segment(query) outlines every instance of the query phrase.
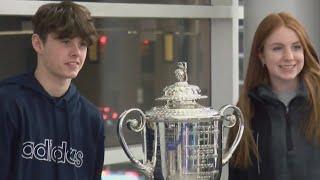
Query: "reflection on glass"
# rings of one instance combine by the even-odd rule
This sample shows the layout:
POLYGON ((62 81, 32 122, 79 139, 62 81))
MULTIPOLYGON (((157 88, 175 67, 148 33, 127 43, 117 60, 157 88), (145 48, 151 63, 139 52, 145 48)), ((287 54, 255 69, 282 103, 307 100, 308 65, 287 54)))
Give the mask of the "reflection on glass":
MULTIPOLYGON (((99 34, 99 38, 96 44, 88 48, 86 63, 78 77, 74 82, 82 94, 99 107, 105 120, 106 130, 106 146, 118 146, 118 142, 116 134, 116 126, 119 113, 131 107, 135 107, 140 108, 145 111, 156 105, 155 99, 161 96, 164 87, 173 83, 175 79, 171 72, 175 69, 177 61, 188 61, 189 83, 199 86, 202 90, 202 94, 210 96, 211 89, 210 80, 210 56, 210 20, 180 19, 146 19, 102 18, 95 21, 99 34)), ((35 66, 36 62, 36 58, 31 45, 31 29, 29 17, 22 17, 4 16, 0 18, 0 79, 25 71, 35 66)), ((142 141, 141 137, 137 134, 128 132, 128 144, 135 144, 142 141)), ((209 98, 200 103, 206 106, 210 105, 209 98)))

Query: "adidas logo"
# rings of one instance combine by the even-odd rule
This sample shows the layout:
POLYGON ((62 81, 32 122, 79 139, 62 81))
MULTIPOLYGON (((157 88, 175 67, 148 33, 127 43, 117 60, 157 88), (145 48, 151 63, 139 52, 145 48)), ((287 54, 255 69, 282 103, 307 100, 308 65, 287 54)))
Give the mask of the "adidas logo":
POLYGON ((84 157, 83 152, 70 147, 68 149, 68 144, 66 141, 62 141, 60 145, 56 146, 52 146, 52 139, 45 139, 44 143, 40 143, 36 144, 36 143, 31 141, 27 141, 23 143, 22 153, 22 157, 26 159, 36 159, 40 161, 44 161, 51 162, 67 164, 66 163, 76 166, 78 168, 82 166, 84 157))

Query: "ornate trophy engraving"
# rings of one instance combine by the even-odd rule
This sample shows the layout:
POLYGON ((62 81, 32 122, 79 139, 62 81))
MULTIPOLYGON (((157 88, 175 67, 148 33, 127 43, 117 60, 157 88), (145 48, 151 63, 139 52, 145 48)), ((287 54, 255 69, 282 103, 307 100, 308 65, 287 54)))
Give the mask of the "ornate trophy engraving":
MULTIPOLYGON (((202 106, 195 101, 207 97, 200 94, 200 87, 188 84, 187 69, 187 64, 179 61, 178 67, 175 71, 177 82, 165 88, 163 96, 157 99, 166 102, 165 106, 155 107, 145 113, 136 108, 130 109, 121 114, 118 126, 118 137, 124 151, 128 157, 136 166, 144 172, 149 179, 154 179, 154 172, 157 154, 157 148, 158 142, 160 147, 161 166, 162 176, 168 180, 194 180, 198 179, 219 180, 221 175, 222 166, 228 162, 240 141, 243 133, 244 125, 242 112, 236 106, 230 105, 222 106, 218 112, 212 108, 202 106), (125 120, 129 129, 136 132, 143 132, 146 136, 146 123, 150 124, 154 131, 154 139, 152 160, 148 161, 145 156, 143 163, 136 159, 129 150, 122 131, 123 124, 125 120), (238 120, 239 126, 238 133, 231 147, 223 154, 222 147, 223 128, 230 128, 234 126, 238 120), (132 112, 139 113, 140 119, 126 119, 126 116, 132 112), (233 113, 226 115, 225 111, 232 108, 233 113)), ((145 155, 146 153, 146 144, 144 144, 145 155)))

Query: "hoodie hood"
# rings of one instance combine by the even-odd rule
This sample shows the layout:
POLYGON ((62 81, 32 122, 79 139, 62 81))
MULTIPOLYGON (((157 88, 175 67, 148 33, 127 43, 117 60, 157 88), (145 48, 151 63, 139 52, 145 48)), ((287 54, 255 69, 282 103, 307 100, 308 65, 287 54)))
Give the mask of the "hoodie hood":
POLYGON ((16 85, 34 92, 42 96, 56 104, 56 105, 60 107, 65 103, 62 102, 67 102, 67 104, 71 104, 75 102, 79 99, 79 94, 75 86, 71 83, 66 93, 62 96, 57 98, 53 97, 46 91, 35 77, 33 72, 29 72, 24 74, 12 77, 5 80, 0 83, 0 87, 6 85, 16 85))

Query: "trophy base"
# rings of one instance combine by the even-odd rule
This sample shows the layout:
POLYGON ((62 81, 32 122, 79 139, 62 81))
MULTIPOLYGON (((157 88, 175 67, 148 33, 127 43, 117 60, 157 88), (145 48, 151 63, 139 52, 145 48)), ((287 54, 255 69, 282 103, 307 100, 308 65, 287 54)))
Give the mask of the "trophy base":
POLYGON ((200 173, 201 174, 197 173, 181 174, 179 174, 170 175, 164 180, 220 180, 221 173, 218 171, 212 171, 214 172, 200 173))

